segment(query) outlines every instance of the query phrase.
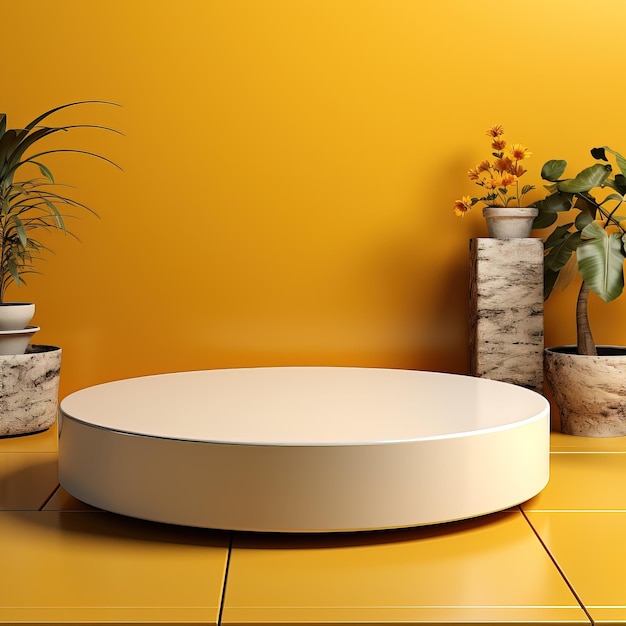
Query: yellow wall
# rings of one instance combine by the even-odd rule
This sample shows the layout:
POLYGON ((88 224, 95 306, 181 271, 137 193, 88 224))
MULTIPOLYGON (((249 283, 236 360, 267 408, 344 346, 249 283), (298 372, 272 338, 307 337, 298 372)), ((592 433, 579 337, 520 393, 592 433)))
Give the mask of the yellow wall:
MULTIPOLYGON (((82 146, 105 154, 122 164, 123 174, 100 163, 66 156, 53 161, 58 179, 79 185, 77 197, 95 207, 102 219, 86 217, 73 225, 82 242, 54 240, 55 252, 26 287, 11 292, 12 299, 37 301, 38 342, 64 347, 62 395, 89 384, 128 376, 183 369, 282 364, 337 364, 467 371, 468 238, 487 234, 479 212, 460 220, 450 210, 454 199, 475 191, 465 177, 468 167, 486 156, 485 128, 502 122, 510 138, 524 142, 534 152, 526 182, 539 184, 540 165, 549 158, 567 158, 576 167, 585 163, 588 149, 599 143, 626 150, 621 104, 626 92, 619 79, 622 33, 626 7, 622 1, 527 0, 508 7, 485 1, 351 0, 58 0, 23 0, 3 3, 1 110, 8 113, 10 126, 22 124, 46 109, 75 99, 100 98, 122 103, 123 109, 91 108, 56 118, 60 121, 90 120, 113 125, 126 133, 124 138, 84 132, 74 138, 82 146)), ((564 293, 547 305, 546 343, 573 342, 572 294, 564 293)), ((617 323, 626 304, 621 300, 598 311, 597 340, 626 343, 626 325, 605 330, 600 320, 606 313, 617 323)))

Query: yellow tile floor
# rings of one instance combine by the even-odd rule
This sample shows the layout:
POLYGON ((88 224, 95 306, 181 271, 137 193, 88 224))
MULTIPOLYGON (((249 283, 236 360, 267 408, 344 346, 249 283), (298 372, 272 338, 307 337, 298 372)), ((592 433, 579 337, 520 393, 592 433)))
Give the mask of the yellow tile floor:
POLYGON ((183 528, 136 520, 100 511, 78 501, 58 487, 56 472, 56 431, 0 441, 0 624, 40 625, 138 623, 142 624, 307 625, 369 624, 626 624, 626 438, 598 440, 552 434, 551 481, 542 493, 518 507, 481 518, 437 526, 359 534, 303 536, 262 535, 183 528))

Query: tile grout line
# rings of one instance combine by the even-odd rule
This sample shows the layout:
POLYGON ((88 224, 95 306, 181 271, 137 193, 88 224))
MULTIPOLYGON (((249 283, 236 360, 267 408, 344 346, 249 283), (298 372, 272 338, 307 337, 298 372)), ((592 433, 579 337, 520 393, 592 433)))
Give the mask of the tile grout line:
POLYGON ((38 510, 39 512, 44 511, 45 508, 52 499, 56 493, 57 493, 61 486, 57 484, 57 485, 43 503, 38 510))
POLYGON ((227 558, 224 571, 224 577, 221 596, 219 609, 217 619, 217 626, 221 626, 222 622, 222 617, 224 609, 226 592, 231 558, 233 546, 234 536, 234 532, 230 531, 230 535, 227 558))
POLYGON ((595 623, 591 615, 585 606, 582 600, 565 574, 565 573, 548 547, 541 537, 521 506, 519 508, 522 515, 528 524, 542 546, 573 595, 583 611, 589 620, 591 625, 593 626, 595 623))

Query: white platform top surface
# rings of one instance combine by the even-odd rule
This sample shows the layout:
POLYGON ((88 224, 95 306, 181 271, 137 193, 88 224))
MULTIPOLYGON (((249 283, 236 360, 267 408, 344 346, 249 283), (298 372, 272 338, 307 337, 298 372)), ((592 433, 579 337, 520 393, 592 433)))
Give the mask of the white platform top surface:
POLYGON ((546 418, 550 406, 541 395, 521 387, 495 381, 459 375, 409 370, 341 367, 270 367, 195 371, 132 378, 93 386, 67 396, 60 405, 63 417, 114 431, 161 438, 250 445, 351 445, 384 443, 448 437, 513 427, 523 421, 546 418))

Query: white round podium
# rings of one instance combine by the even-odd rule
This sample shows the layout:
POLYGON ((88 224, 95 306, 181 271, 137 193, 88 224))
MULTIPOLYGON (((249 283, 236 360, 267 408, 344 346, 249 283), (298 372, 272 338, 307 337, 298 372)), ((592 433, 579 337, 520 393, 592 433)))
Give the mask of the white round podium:
POLYGON ((122 380, 91 387, 69 395, 60 403, 59 472, 61 486, 80 500, 105 510, 153 521, 208 528, 272 532, 336 532, 417 526, 474 517, 518 505, 541 491, 549 478, 549 404, 541 395, 521 387, 486 379, 425 371, 339 367, 270 367, 182 372, 122 380))

